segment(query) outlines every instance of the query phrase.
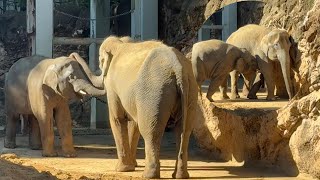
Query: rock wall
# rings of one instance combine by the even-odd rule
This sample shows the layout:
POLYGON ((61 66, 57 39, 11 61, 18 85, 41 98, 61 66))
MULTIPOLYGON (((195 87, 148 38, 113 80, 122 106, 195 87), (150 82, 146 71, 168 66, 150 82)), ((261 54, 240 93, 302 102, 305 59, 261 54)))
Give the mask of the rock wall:
MULTIPOLYGON (((254 109, 250 110, 242 110, 244 109, 232 110, 215 107, 214 104, 207 101, 199 101, 198 116, 194 134, 201 147, 211 152, 215 158, 227 161, 229 160, 244 161, 248 164, 255 162, 279 166, 290 175, 295 176, 301 173, 306 173, 312 175, 313 177, 320 178, 320 140, 320 128, 319 124, 320 104, 319 100, 320 84, 320 1, 316 0, 264 0, 265 4, 262 17, 260 24, 264 26, 282 28, 286 29, 293 37, 297 44, 299 51, 297 55, 298 61, 294 63, 294 67, 297 72, 294 76, 298 79, 297 94, 286 106, 276 111, 271 109, 267 111, 254 109)), ((168 19, 169 24, 167 26, 169 34, 168 39, 164 40, 185 52, 192 48, 192 44, 196 39, 196 31, 208 16, 225 5, 236 1, 216 1, 211 1, 194 3, 194 1, 177 1, 184 11, 175 10, 176 14, 173 19, 168 19), (174 35, 178 37, 185 35, 184 39, 173 39, 174 35), (187 2, 189 5, 181 6, 187 2)), ((171 8, 168 12, 174 11, 171 8)))

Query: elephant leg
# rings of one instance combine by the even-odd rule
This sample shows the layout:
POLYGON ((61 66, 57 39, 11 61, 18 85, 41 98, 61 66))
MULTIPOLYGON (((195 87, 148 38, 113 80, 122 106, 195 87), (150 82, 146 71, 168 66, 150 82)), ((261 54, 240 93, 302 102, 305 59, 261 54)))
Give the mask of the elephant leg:
POLYGON ((53 120, 53 110, 51 109, 49 110, 45 110, 41 111, 37 114, 35 114, 36 119, 37 119, 39 124, 41 137, 42 147, 42 156, 47 157, 52 157, 57 156, 57 152, 54 149, 54 139, 53 120))
POLYGON ((132 164, 136 164, 134 165, 137 166, 136 157, 136 153, 139 140, 140 134, 138 127, 138 124, 134 121, 128 121, 129 143, 132 161, 132 164))
POLYGON ((239 74, 240 73, 235 70, 234 70, 230 72, 231 82, 231 94, 230 98, 233 99, 240 98, 239 94, 238 93, 238 89, 237 85, 239 74))
POLYGON ((127 120, 125 112, 122 106, 120 101, 114 93, 110 91, 108 91, 107 96, 108 96, 109 118, 112 131, 113 135, 114 136, 116 145, 118 158, 118 163, 116 167, 116 171, 121 172, 134 171, 135 169, 135 164, 132 159, 130 151, 129 141, 128 128, 128 120, 127 120))
POLYGON ((29 115, 28 117, 30 124, 29 142, 29 144, 30 148, 34 150, 38 150, 42 148, 41 145, 41 137, 39 124, 37 120, 34 115, 29 115))
POLYGON ((6 127, 6 135, 4 141, 4 147, 7 148, 11 148, 11 149, 16 147, 16 128, 17 122, 19 119, 19 115, 17 114, 11 113, 7 113, 6 122, 7 122, 6 127))
POLYGON ((56 109, 56 114, 55 118, 56 122, 60 137, 61 137, 61 144, 64 158, 65 157, 75 157, 76 155, 76 153, 73 145, 72 128, 72 123, 71 116, 68 104, 66 103, 61 103, 56 109))
POLYGON ((225 99, 230 99, 228 95, 227 94, 228 85, 227 87, 228 83, 228 77, 226 77, 222 85, 219 86, 221 97, 220 95, 220 99, 224 100, 225 99))
POLYGON ((178 153, 178 155, 176 161, 174 173, 172 175, 173 178, 180 179, 185 179, 189 178, 189 174, 187 169, 188 151, 189 140, 192 130, 190 122, 182 122, 180 119, 179 123, 177 123, 175 128, 176 140, 176 146, 178 153), (183 130, 183 123, 190 123, 188 124, 187 124, 184 131, 183 130))
POLYGON ((275 91, 275 85, 272 70, 272 65, 269 63, 264 63, 263 66, 263 68, 260 68, 261 73, 262 73, 266 83, 267 87, 267 96, 266 100, 275 100, 274 89, 275 91))
POLYGON ((250 90, 247 97, 250 99, 257 99, 256 93, 258 92, 260 88, 264 83, 264 78, 262 74, 260 73, 258 73, 251 88, 250 89, 250 90))
POLYGON ((211 102, 213 102, 212 96, 217 89, 218 89, 221 84, 223 84, 223 81, 224 83, 227 75, 223 74, 222 75, 218 74, 220 75, 213 75, 215 76, 211 77, 211 81, 207 92, 207 99, 211 102))
MULTIPOLYGON (((160 148, 161 142, 166 125, 170 117, 170 113, 173 108, 171 103, 173 100, 168 99, 162 101, 167 103, 158 105, 158 104, 154 102, 142 102, 136 105, 139 107, 146 107, 144 108, 139 108, 138 113, 138 118, 139 130, 144 140, 145 144, 145 167, 143 175, 144 178, 154 179, 155 178, 160 178, 160 163, 159 159, 160 153, 160 148), (144 105, 144 106, 141 103, 146 103, 149 106, 144 105)), ((167 96, 175 100, 175 94, 171 94, 167 96)))
POLYGON ((249 93, 250 85, 250 81, 246 78, 243 76, 243 82, 244 80, 242 91, 242 95, 245 97, 247 97, 249 93))

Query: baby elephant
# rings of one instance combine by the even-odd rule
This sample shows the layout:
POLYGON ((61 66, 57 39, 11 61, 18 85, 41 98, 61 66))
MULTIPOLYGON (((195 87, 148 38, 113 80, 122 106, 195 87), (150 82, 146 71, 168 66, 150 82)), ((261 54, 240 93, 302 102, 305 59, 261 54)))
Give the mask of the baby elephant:
MULTIPOLYGON (((213 102, 212 96, 219 86, 225 83, 228 77, 229 71, 236 70, 242 73, 255 72, 249 74, 255 74, 256 69, 258 68, 253 56, 249 52, 244 49, 240 49, 234 46, 219 40, 207 40, 209 41, 204 41, 194 44, 192 51, 192 55, 191 60, 192 62, 193 72, 198 84, 201 94, 201 85, 205 79, 210 79, 211 81, 207 93, 207 97, 209 101, 213 102)), ((229 98, 224 90, 225 86, 220 88, 221 94, 221 99, 229 98)))

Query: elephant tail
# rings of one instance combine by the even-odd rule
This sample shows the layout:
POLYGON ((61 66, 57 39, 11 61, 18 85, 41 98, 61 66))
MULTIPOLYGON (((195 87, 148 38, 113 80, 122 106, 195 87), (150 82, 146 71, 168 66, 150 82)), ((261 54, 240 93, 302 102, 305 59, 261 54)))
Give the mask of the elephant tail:
POLYGON ((192 123, 187 121, 193 119, 187 116, 191 115, 189 111, 193 108, 193 104, 197 101, 197 95, 198 93, 197 88, 198 88, 196 80, 192 72, 192 65, 191 61, 186 58, 183 54, 174 49, 175 54, 177 59, 176 62, 179 62, 179 65, 174 67, 176 67, 174 71, 175 71, 177 86, 177 90, 180 97, 181 111, 180 109, 181 115, 181 124, 182 132, 185 132, 189 130, 192 123))
POLYGON ((188 112, 188 99, 189 89, 189 85, 187 81, 187 79, 179 79, 177 76, 177 80, 178 90, 180 95, 181 111, 181 123, 183 131, 184 132, 186 128, 188 112))

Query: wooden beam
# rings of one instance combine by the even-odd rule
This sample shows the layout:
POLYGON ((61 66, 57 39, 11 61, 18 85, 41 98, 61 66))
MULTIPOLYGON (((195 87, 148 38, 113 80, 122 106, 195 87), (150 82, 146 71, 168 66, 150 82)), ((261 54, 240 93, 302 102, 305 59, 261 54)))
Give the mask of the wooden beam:
POLYGON ((89 45, 93 43, 100 44, 103 42, 104 38, 77 38, 61 37, 54 37, 53 42, 53 44, 66 45, 89 45))
POLYGON ((36 24, 35 7, 35 0, 27 0, 27 28, 28 46, 28 56, 34 55, 36 51, 36 47, 35 32, 36 24))

